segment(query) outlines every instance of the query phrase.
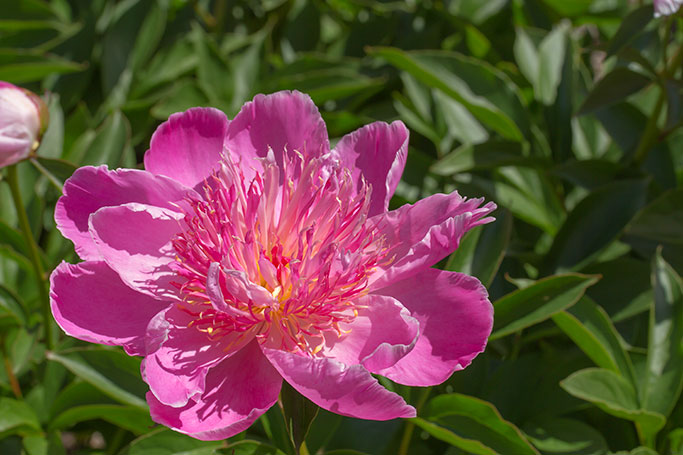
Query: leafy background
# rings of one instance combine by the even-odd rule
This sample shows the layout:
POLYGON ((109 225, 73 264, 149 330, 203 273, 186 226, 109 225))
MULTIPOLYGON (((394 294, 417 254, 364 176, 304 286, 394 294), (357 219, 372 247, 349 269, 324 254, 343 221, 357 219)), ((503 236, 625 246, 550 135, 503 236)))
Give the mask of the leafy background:
MULTIPOLYGON (((382 382, 419 408, 418 419, 372 423, 320 412, 305 437, 309 453, 344 454, 683 454, 683 406, 680 399, 683 377, 683 167, 681 15, 654 20, 651 2, 619 0, 433 0, 429 1, 319 0, 213 1, 155 0, 4 0, 0 9, 0 78, 47 95, 51 119, 37 158, 19 165, 20 187, 46 271, 64 260, 77 262, 72 245, 56 231, 52 214, 63 182, 79 165, 107 163, 110 167, 138 167, 154 128, 172 113, 200 104, 218 107, 232 117, 253 94, 293 88, 309 93, 320 108, 333 139, 373 120, 403 119, 412 132, 406 172, 391 205, 396 207, 437 192, 458 191, 467 196, 483 196, 498 203, 497 222, 471 231, 441 268, 474 274, 489 288, 496 315, 488 348, 472 365, 440 386, 420 390, 382 382)), ((126 356, 122 350, 90 345, 67 337, 53 326, 52 349, 46 349, 46 324, 27 248, 20 231, 4 172, 0 174, 0 339, 4 368, 0 368, 0 454, 269 454, 294 453, 288 430, 299 443, 311 420, 307 413, 288 416, 286 426, 276 406, 246 432, 226 442, 204 443, 152 425, 144 399, 145 385, 139 378, 139 359, 126 356)))

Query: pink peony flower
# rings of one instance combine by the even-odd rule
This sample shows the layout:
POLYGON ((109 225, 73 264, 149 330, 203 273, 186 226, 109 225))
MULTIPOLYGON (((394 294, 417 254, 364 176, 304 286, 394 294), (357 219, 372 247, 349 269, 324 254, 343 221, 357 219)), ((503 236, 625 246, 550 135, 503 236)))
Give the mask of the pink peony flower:
POLYGON ((41 99, 33 93, 6 82, 0 81, 0 168, 11 165, 28 157, 38 146, 38 139, 47 124, 47 108, 41 99))
POLYGON ((283 379, 323 409, 351 417, 380 420, 415 416, 415 410, 398 395, 383 388, 370 373, 380 374, 404 385, 427 386, 441 383, 483 351, 492 327, 492 309, 485 288, 472 276, 429 268, 457 248, 461 236, 470 228, 491 221, 492 202, 480 208, 482 200, 467 200, 456 194, 438 194, 391 212, 386 209, 405 166, 409 133, 402 122, 370 124, 345 137, 330 151, 325 124, 308 96, 298 92, 280 92, 248 102, 231 122, 215 108, 196 108, 172 115, 154 134, 144 160, 146 170, 109 170, 105 167, 82 167, 67 181, 55 215, 59 230, 71 240, 84 263, 59 265, 51 276, 51 304, 55 319, 67 334, 91 342, 123 346, 128 354, 144 356, 141 373, 150 388, 147 398, 154 421, 200 439, 224 439, 244 430, 277 401, 283 379))
POLYGON ((659 17, 663 15, 671 15, 677 12, 679 8, 683 5, 683 0, 654 0, 655 17, 659 17))

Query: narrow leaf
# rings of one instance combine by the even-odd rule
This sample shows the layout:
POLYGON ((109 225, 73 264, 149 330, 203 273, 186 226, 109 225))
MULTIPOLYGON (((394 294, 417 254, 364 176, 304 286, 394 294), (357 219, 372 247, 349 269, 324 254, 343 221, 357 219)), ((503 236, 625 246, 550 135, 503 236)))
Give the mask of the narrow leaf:
POLYGON ((505 336, 540 322, 573 305, 583 296, 586 289, 598 281, 597 277, 588 275, 574 274, 552 276, 541 280, 525 288, 515 291, 494 302, 494 328, 490 340, 505 336))
POLYGON ((652 282, 654 290, 654 302, 650 314, 650 320, 646 376, 643 383, 642 404, 645 409, 659 413, 665 416, 669 415, 678 401, 683 385, 683 285, 681 278, 661 256, 659 251, 653 260, 652 271, 652 282))

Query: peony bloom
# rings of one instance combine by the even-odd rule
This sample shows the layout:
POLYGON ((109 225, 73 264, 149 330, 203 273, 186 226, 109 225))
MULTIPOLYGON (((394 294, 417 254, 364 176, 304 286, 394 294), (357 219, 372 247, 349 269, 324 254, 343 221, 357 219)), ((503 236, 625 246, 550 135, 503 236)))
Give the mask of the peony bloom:
POLYGON ((659 17, 663 15, 671 15, 677 12, 679 8, 683 5, 683 0, 654 0, 655 17, 659 17))
POLYGON ((154 134, 144 160, 146 170, 109 170, 105 167, 82 167, 67 181, 55 215, 59 230, 73 242, 84 263, 59 265, 51 276, 51 303, 54 317, 67 334, 91 342, 123 346, 128 354, 144 356, 141 373, 150 388, 147 398, 154 421, 200 439, 224 439, 244 430, 277 401, 283 379, 323 409, 351 417, 380 420, 415 416, 415 410, 398 395, 383 388, 370 373, 380 374, 404 385, 423 386, 438 384, 469 364, 484 348, 492 327, 492 308, 484 287, 471 276, 429 268, 454 250, 468 229, 492 220, 486 217, 496 206, 452 195, 438 194, 391 212, 386 209, 405 166, 409 134, 403 123, 374 123, 342 138, 334 150, 330 150, 325 124, 309 96, 296 92, 280 92, 249 101, 231 122, 215 108, 196 108, 172 115, 154 134))
POLYGON ((39 136, 47 125, 47 108, 41 99, 33 93, 6 82, 0 81, 0 168, 11 165, 26 158, 37 149, 39 136))

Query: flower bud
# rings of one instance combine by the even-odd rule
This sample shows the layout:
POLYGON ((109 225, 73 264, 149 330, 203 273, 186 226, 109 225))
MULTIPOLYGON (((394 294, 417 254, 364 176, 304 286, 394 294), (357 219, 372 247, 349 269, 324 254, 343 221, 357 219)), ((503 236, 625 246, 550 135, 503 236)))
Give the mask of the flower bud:
POLYGON ((655 18, 664 15, 671 15, 675 13, 683 4, 683 0, 654 0, 655 18))
POLYGON ((38 148, 40 138, 47 126, 48 120, 48 112, 45 104, 40 97, 29 91, 0 80, 0 168, 10 165, 27 158, 38 148))

